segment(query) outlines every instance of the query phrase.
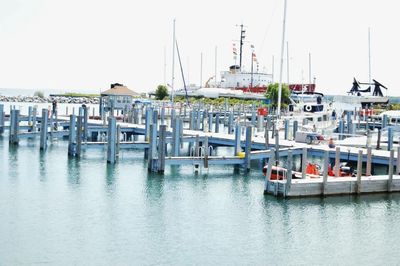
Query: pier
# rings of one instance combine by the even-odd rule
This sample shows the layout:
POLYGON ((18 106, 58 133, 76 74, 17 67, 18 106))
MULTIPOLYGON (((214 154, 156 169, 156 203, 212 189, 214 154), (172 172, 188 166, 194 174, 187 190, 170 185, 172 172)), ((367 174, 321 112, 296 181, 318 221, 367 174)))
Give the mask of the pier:
POLYGON ((42 109, 40 113, 34 107, 30 107, 27 114, 22 114, 16 109, 11 109, 9 117, 5 116, 4 107, 0 103, 0 135, 8 131, 9 145, 18 145, 21 139, 32 138, 40 138, 40 150, 46 151, 49 141, 56 139, 68 138, 68 156, 80 158, 86 149, 105 149, 107 154, 107 163, 112 164, 118 163, 120 149, 142 149, 149 172, 163 174, 166 166, 193 165, 194 173, 210 169, 215 165, 232 165, 235 170, 241 169, 244 173, 252 169, 252 162, 256 161, 262 167, 268 162, 268 170, 281 159, 285 159, 288 171, 287 180, 270 180, 271 171, 266 172, 264 193, 286 197, 295 197, 325 195, 372 193, 383 192, 387 193, 400 191, 399 141, 394 140, 394 134, 398 129, 397 121, 391 121, 386 117, 361 117, 357 111, 337 121, 337 138, 338 146, 330 149, 326 144, 313 145, 294 141, 294 136, 301 125, 297 120, 284 119, 282 128, 278 130, 274 127, 275 119, 273 115, 264 116, 258 113, 255 105, 228 106, 226 102, 221 106, 205 106, 200 104, 191 108, 183 105, 168 106, 164 103, 149 105, 139 105, 120 116, 99 114, 100 119, 95 119, 94 113, 90 119, 88 108, 80 107, 77 114, 58 116, 57 112, 42 109), (351 177, 328 176, 327 170, 329 164, 339 165, 343 160, 357 165, 357 176, 351 177), (319 178, 308 178, 305 171, 307 159, 313 157, 323 158, 322 173, 319 178), (292 179, 290 174, 294 168, 293 161, 295 157, 301 160, 301 179, 292 179), (220 146, 233 147, 232 154, 222 156, 215 153, 214 149, 220 146), (373 164, 387 166, 387 175, 373 175, 373 164), (362 141, 356 141, 357 131, 363 129, 368 133, 362 141), (370 137, 375 128, 376 138, 370 137), (381 132, 387 132, 384 138, 381 132))

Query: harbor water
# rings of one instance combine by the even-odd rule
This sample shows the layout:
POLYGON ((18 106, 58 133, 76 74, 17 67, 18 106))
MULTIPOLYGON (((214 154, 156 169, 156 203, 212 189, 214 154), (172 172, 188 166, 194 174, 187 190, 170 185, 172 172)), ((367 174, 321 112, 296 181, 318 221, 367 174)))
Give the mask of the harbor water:
POLYGON ((107 166, 105 150, 86 150, 81 159, 67 157, 67 142, 61 140, 52 142, 46 152, 40 152, 38 140, 21 140, 19 147, 9 146, 7 136, 0 137, 0 265, 224 265, 346 265, 350 264, 369 265, 397 265, 400 260, 396 247, 400 236, 400 194, 384 194, 319 198, 293 199, 287 200, 263 195, 264 180, 258 165, 253 165, 254 169, 247 174, 242 170, 235 173, 232 167, 213 167, 195 175, 191 166, 167 167, 165 175, 148 174, 142 150, 121 150, 118 164, 107 166))

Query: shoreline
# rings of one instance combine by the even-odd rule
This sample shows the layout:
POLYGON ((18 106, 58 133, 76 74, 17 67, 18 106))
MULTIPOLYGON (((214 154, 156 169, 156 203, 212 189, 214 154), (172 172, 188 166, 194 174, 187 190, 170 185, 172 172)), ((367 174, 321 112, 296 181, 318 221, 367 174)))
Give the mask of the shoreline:
POLYGON ((99 97, 85 97, 81 96, 77 97, 73 96, 50 96, 46 97, 32 96, 20 96, 22 95, 14 96, 6 96, 0 95, 0 102, 11 102, 32 103, 51 103, 55 100, 57 103, 78 104, 99 104, 99 97))

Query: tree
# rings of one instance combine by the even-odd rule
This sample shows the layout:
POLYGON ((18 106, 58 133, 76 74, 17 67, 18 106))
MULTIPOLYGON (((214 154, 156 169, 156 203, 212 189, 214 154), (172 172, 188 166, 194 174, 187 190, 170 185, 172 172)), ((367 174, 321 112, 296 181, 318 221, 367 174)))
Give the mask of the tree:
MULTIPOLYGON (((279 85, 280 84, 276 83, 268 86, 267 92, 265 94, 266 98, 270 100, 270 102, 271 106, 276 107, 277 107, 278 103, 278 95, 279 85)), ((289 96, 290 98, 290 91, 287 84, 282 84, 281 102, 281 106, 283 107, 290 103, 289 96)))
POLYGON ((166 86, 164 85, 158 85, 156 92, 155 91, 155 96, 157 100, 163 100, 167 95, 168 97, 168 91, 166 86))

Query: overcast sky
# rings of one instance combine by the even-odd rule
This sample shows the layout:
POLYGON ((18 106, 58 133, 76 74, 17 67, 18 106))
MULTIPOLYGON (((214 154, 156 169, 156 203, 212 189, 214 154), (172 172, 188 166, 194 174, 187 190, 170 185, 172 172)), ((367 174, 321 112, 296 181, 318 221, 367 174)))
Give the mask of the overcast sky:
MULTIPOLYGON (((51 88, 68 91, 98 91, 107 89, 110 83, 120 82, 137 91, 150 91, 164 82, 164 50, 166 50, 166 81, 171 84, 172 32, 172 21, 176 17, 176 33, 186 77, 190 83, 200 83, 200 54, 203 53, 203 82, 214 73, 214 51, 217 46, 217 67, 218 73, 234 63, 232 53, 232 42, 239 39, 239 30, 235 25, 243 23, 247 30, 244 52, 244 64, 246 69, 250 69, 250 44, 254 45, 261 70, 272 71, 272 57, 275 57, 275 78, 279 77, 279 67, 283 12, 283 0, 244 1, 224 0, 181 1, 177 0, 148 0, 144 1, 122 0, 104 1, 95 0, 0 0, 0 88, 51 88)), ((400 95, 400 76, 398 72, 400 39, 397 28, 400 23, 398 4, 395 0, 324 0, 288 0, 286 39, 289 43, 290 83, 308 82, 309 77, 308 56, 311 52, 312 77, 316 76, 317 90, 331 94, 343 94, 351 87, 353 76, 361 81, 368 82, 368 27, 371 27, 371 50, 372 76, 389 88, 389 95, 400 95)), ((176 87, 182 87, 178 63, 175 63, 176 87)), ((287 81, 285 52, 283 81, 287 81)))

